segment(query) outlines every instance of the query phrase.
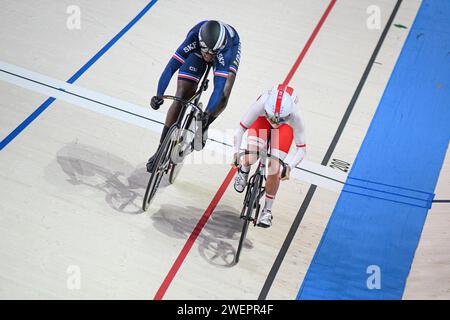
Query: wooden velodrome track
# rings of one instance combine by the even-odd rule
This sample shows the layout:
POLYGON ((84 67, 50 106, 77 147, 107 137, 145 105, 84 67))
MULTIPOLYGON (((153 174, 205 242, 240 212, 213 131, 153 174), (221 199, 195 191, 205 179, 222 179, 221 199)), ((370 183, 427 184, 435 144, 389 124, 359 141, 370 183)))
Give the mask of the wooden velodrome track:
MULTIPOLYGON (((341 160, 351 167, 406 39, 409 30, 387 25, 397 1, 389 0, 339 0, 330 7, 330 0, 310 1, 188 1, 157 1, 117 38, 117 34, 148 5, 148 1, 4 1, 1 5, 1 68, 37 80, 33 82, 3 74, 0 83, 0 132, 2 140, 10 134, 44 102, 47 108, 1 148, 0 159, 0 299, 153 299, 295 299, 339 195, 339 187, 326 177, 345 179, 346 173, 330 166, 333 159, 341 160), (239 214, 243 197, 227 187, 194 243, 189 241, 195 227, 208 208, 230 169, 230 152, 222 145, 209 141, 206 149, 188 159, 175 185, 164 183, 149 211, 143 214, 140 208, 148 177, 144 163, 157 146, 160 126, 137 117, 51 89, 64 87, 67 80, 72 83, 67 89, 94 100, 158 120, 163 119, 168 106, 163 106, 158 113, 149 110, 148 103, 155 90, 161 72, 190 27, 203 19, 219 19, 236 27, 242 42, 242 59, 236 82, 227 109, 214 124, 213 136, 227 141, 247 107, 264 90, 283 80, 294 69, 290 85, 300 92, 302 110, 305 117, 308 149, 304 166, 326 178, 298 171, 295 178, 282 183, 274 208, 274 223, 271 229, 250 228, 240 264, 232 264, 241 228, 239 214), (312 182, 318 187, 294 233, 290 231, 312 182), (68 6, 78 6, 81 14, 80 30, 67 28, 68 6), (381 28, 368 29, 368 8, 374 4, 381 10, 381 28), (342 121, 349 104, 353 104, 351 116, 342 128, 342 121), (283 244, 290 233, 291 241, 280 259, 283 244), (74 274, 79 276, 78 288, 70 287, 74 274), (329 164, 320 165, 332 145, 329 164), (340 127, 344 130, 335 143, 331 141, 340 127), (297 70, 292 67, 302 52, 303 56, 297 70), (385 29, 382 45, 377 48, 385 29)), ((448 208, 436 204, 429 212, 403 298, 450 298, 448 208)), ((420 5, 420 0, 403 1, 395 17, 395 24, 411 26, 420 5)), ((450 163, 447 155, 436 191, 440 198, 450 198, 450 163)), ((175 87, 173 80, 166 93, 174 93, 175 87)))

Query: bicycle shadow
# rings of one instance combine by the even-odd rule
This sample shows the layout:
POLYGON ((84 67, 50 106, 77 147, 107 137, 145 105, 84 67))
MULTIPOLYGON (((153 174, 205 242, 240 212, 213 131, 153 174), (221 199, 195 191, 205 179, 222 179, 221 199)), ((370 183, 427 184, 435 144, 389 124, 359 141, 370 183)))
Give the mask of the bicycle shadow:
MULTIPOLYGON (((145 164, 136 168, 125 160, 103 150, 93 147, 73 142, 66 145, 57 152, 56 161, 64 175, 62 180, 55 171, 54 164, 47 167, 46 177, 60 187, 68 187, 61 183, 63 179, 73 186, 85 186, 105 194, 105 200, 111 208, 121 213, 138 214, 143 212, 141 208, 144 193, 147 186, 149 175, 146 171, 145 164)), ((233 267, 236 253, 237 243, 241 234, 242 224, 239 214, 234 208, 227 206, 219 206, 210 217, 207 223, 198 238, 198 248, 200 256, 213 265, 220 267, 233 267)), ((163 204, 151 217, 157 230, 174 238, 185 239, 189 237, 194 229, 204 209, 189 206, 183 207, 170 204, 163 204)), ((244 242, 244 250, 254 248, 253 243, 247 238, 244 242)), ((166 177, 161 181, 160 188, 166 188, 169 184, 166 177)))
MULTIPOLYGON (((125 160, 112 154, 94 147, 88 146, 74 142, 66 145, 56 153, 56 161, 66 176, 66 181, 75 186, 80 185, 89 187, 105 193, 105 200, 111 208, 121 213, 134 214, 142 213, 141 205, 143 200, 143 195, 147 185, 149 175, 146 171, 145 164, 136 168, 125 160)), ((164 188, 169 184, 167 180, 163 179, 160 184, 160 188, 164 188)))
MULTIPOLYGON (((240 237, 242 226, 242 221, 239 217, 239 213, 234 208, 227 206, 219 206, 211 216, 198 237, 199 243, 198 249, 201 257, 211 264, 220 267, 231 267, 235 265, 234 260, 236 253, 237 243, 240 237)), ((159 231, 171 237, 181 239, 185 239, 190 236, 198 222, 199 215, 205 210, 190 206, 186 208, 170 204, 166 204, 161 206, 159 210, 153 214, 151 218, 154 222, 154 227, 159 231)), ((244 249, 251 249, 255 246, 247 237, 244 242, 244 249)))

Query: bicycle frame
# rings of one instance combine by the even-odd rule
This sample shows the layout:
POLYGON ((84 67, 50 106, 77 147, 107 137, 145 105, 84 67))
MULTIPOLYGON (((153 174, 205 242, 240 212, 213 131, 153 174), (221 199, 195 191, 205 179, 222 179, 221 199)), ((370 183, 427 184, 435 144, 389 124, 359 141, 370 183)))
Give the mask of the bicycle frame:
MULTIPOLYGON (((203 110, 199 105, 199 101, 203 92, 206 91, 209 82, 208 78, 209 72, 211 68, 211 64, 208 64, 207 70, 206 70, 199 88, 195 94, 191 98, 187 100, 175 96, 167 95, 161 96, 161 98, 176 101, 181 103, 182 107, 176 121, 172 126, 177 126, 178 129, 183 129, 184 132, 181 131, 177 132, 177 137, 178 138, 174 139, 176 143, 180 143, 184 139, 186 131, 187 132, 195 133, 196 129, 191 131, 189 129, 194 118, 197 119, 197 114, 203 114, 203 110), (190 109, 191 110, 188 114, 186 111, 190 109)), ((177 159, 171 159, 174 164, 180 163, 184 157, 182 157, 181 161, 177 159)))
POLYGON ((176 123, 180 125, 182 120, 186 112, 188 106, 193 108, 197 112, 202 113, 203 111, 198 105, 203 91, 206 91, 208 84, 208 79, 209 72, 211 68, 211 64, 208 64, 207 70, 206 70, 204 75, 200 86, 196 93, 189 99, 187 100, 174 96, 168 95, 164 95, 160 98, 176 101, 182 103, 183 107, 178 116, 176 123))
MULTIPOLYGON (((249 223, 253 221, 253 226, 256 226, 260 209, 260 201, 265 192, 266 170, 266 161, 272 157, 268 151, 270 149, 270 137, 268 140, 267 147, 261 152, 252 152, 246 151, 240 154, 259 154, 259 159, 258 166, 254 173, 250 178, 246 187, 246 192, 240 217, 244 221, 241 235, 235 257, 235 263, 239 263, 240 254, 242 250, 244 242, 247 232, 249 223)), ((281 163, 284 172, 286 167, 283 161, 277 158, 281 163)))
MULTIPOLYGON (((253 223, 254 226, 256 226, 256 222, 259 214, 259 203, 261 198, 265 192, 266 171, 266 167, 267 153, 263 153, 258 162, 258 166, 253 175, 249 179, 247 186, 246 194, 244 198, 244 204, 243 208, 241 212, 241 218, 246 219, 253 223), (255 203, 254 203, 256 211, 254 217, 245 215, 248 208, 249 203, 251 195, 256 183, 256 179, 261 179, 258 182, 259 191, 256 197, 255 203)), ((245 152, 246 155, 254 152, 249 152, 245 152)), ((254 153, 260 154, 255 152, 254 153)))

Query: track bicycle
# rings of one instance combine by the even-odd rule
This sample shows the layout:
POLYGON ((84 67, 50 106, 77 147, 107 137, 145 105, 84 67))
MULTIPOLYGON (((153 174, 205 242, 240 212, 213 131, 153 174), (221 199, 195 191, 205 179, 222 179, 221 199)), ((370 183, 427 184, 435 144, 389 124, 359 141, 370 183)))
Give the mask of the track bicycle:
POLYGON ((182 166, 184 158, 194 150, 194 143, 203 143, 195 139, 197 130, 201 130, 203 115, 202 104, 200 100, 203 91, 207 90, 209 81, 208 76, 211 66, 209 63, 198 91, 188 100, 182 99, 178 97, 167 95, 161 96, 162 99, 167 100, 177 101, 182 104, 182 108, 175 123, 170 128, 167 133, 165 138, 159 147, 157 151, 146 190, 144 196, 142 207, 144 212, 148 209, 158 189, 160 182, 165 174, 169 175, 169 183, 173 185, 182 166))
POLYGON ((243 225, 241 234, 235 258, 235 263, 238 263, 250 222, 255 226, 256 226, 261 207, 261 199, 264 195, 265 191, 266 173, 266 163, 270 158, 274 158, 280 162, 282 169, 281 177, 283 177, 286 173, 286 165, 282 160, 270 155, 270 138, 267 144, 269 147, 259 152, 252 152, 246 151, 239 154, 239 156, 246 154, 255 154, 259 155, 259 161, 256 169, 254 173, 249 179, 246 188, 242 211, 239 218, 243 220, 243 225))

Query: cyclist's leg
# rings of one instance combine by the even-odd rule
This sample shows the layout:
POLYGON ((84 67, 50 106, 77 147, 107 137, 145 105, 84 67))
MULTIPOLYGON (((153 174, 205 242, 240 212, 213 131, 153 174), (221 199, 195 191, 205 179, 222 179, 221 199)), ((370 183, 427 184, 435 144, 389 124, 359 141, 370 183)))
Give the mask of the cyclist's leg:
POLYGON ((241 163, 243 168, 245 169, 253 164, 257 161, 259 157, 257 153, 263 150, 266 146, 267 141, 270 130, 270 125, 265 117, 261 116, 250 126, 248 130, 247 145, 247 149, 246 149, 249 153, 245 155, 242 159, 241 163))
POLYGON ((258 154, 261 150, 265 149, 270 128, 270 125, 267 120, 263 115, 257 119, 248 130, 247 147, 246 152, 248 153, 241 157, 240 162, 241 164, 235 179, 234 187, 236 191, 243 192, 247 183, 250 170, 251 166, 258 160, 258 154))
POLYGON ((293 130, 289 125, 285 124, 276 129, 272 129, 271 134, 271 139, 270 143, 271 147, 271 153, 272 157, 270 158, 269 163, 268 173, 265 190, 266 192, 266 196, 265 209, 271 210, 276 195, 279 187, 280 181, 280 169, 281 165, 278 159, 284 160, 289 152, 289 150, 293 140, 293 130))
MULTIPOLYGON (((177 82, 177 87, 176 91, 175 96, 184 99, 188 99, 195 93, 197 88, 197 84, 189 80, 179 78, 177 82)), ((173 101, 171 105, 168 110, 165 121, 165 127, 170 128, 177 120, 179 114, 182 108, 182 104, 177 101, 173 101)))
MULTIPOLYGON (((161 134, 159 143, 158 147, 153 155, 149 159, 146 165, 147 171, 151 173, 153 165, 156 155, 157 151, 164 140, 171 126, 176 122, 182 106, 178 101, 174 101, 171 105, 167 113, 165 123, 161 134)), ((195 93, 197 84, 182 80, 178 80, 177 85, 176 96, 184 99, 189 98, 195 93)))
MULTIPOLYGON (((199 56, 195 54, 191 54, 185 61, 185 62, 179 69, 176 93, 175 95, 180 98, 185 99, 190 99, 195 93, 197 89, 198 84, 204 73, 206 69, 206 62, 199 56)), ((173 101, 172 105, 170 107, 166 116, 165 125, 163 130, 163 134, 160 141, 164 140, 164 131, 166 132, 177 120, 182 107, 181 103, 177 101, 173 101)))
POLYGON ((272 157, 269 160, 269 166, 267 172, 267 178, 265 188, 265 204, 261 213, 258 217, 257 225, 261 227, 267 228, 272 225, 272 207, 279 187, 280 181, 279 172, 280 174, 280 164, 279 159, 284 160, 288 154, 293 138, 293 131, 291 127, 285 124, 277 129, 271 129, 271 136, 270 144, 272 157))

